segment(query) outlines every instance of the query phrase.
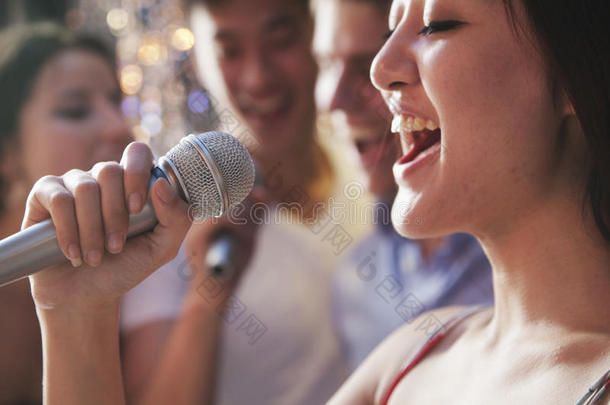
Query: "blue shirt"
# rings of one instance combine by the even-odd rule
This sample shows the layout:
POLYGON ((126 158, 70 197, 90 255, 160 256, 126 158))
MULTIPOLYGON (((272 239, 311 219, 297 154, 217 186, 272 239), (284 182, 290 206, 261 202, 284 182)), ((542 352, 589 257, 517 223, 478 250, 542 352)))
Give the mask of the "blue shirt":
POLYGON ((378 225, 371 234, 352 249, 336 273, 333 280, 333 313, 340 337, 343 343, 350 369, 354 370, 384 338, 403 324, 412 322, 422 312, 449 305, 493 305, 493 297, 491 267, 481 247, 475 238, 466 234, 449 235, 427 263, 423 258, 419 245, 416 241, 402 237, 389 225, 378 225))

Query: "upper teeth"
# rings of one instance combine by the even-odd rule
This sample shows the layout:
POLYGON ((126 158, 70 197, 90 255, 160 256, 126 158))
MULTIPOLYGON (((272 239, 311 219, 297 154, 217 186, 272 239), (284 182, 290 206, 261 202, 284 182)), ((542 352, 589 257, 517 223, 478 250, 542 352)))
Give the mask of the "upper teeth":
POLYGON ((391 130, 393 133, 397 133, 404 132, 410 133, 414 131, 420 131, 425 128, 429 130, 436 130, 439 126, 435 122, 419 117, 408 116, 400 115, 395 115, 392 121, 391 130))
POLYGON ((241 105, 243 109, 247 110, 256 114, 265 114, 272 113, 280 109, 280 108, 285 102, 285 97, 282 95, 278 95, 274 96, 261 99, 254 99, 248 96, 242 96, 239 100, 241 105))

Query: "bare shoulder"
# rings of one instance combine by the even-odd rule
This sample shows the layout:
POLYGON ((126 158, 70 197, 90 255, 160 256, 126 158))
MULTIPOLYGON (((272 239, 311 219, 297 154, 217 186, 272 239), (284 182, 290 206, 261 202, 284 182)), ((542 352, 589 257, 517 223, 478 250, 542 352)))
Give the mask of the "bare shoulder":
POLYGON ((328 405, 370 405, 379 403, 383 395, 401 369, 405 362, 426 340, 432 334, 438 330, 452 318, 465 311, 467 307, 448 307, 423 313, 388 336, 368 357, 358 368, 329 402, 328 405))

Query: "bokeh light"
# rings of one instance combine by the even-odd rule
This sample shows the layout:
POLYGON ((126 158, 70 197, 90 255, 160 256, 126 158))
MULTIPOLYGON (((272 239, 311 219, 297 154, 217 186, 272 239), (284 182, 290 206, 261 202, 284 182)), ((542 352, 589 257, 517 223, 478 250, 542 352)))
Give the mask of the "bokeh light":
POLYGON ((122 91, 126 94, 131 95, 136 94, 140 89, 142 85, 143 77, 143 73, 141 68, 137 65, 126 65, 121 71, 120 78, 120 83, 122 91))
POLYGON ((65 20, 70 22, 69 26, 83 28, 104 37, 109 43, 114 43, 117 55, 119 83, 125 96, 120 106, 137 139, 151 144, 156 153, 162 154, 188 132, 196 128, 201 130, 213 127, 215 117, 208 113, 214 111, 214 106, 202 92, 191 94, 202 89, 194 72, 195 68, 191 59, 195 40, 183 11, 175 0, 77 0, 79 5, 74 12, 66 13, 65 20), (191 95, 189 104, 187 99, 191 95))
POLYGON ((159 89, 151 85, 147 85, 142 88, 141 95, 141 99, 146 102, 154 102, 157 104, 162 104, 163 100, 163 95, 159 89))
POLYGON ((122 31, 128 26, 129 22, 129 14, 126 9, 118 8, 114 8, 109 11, 106 16, 106 21, 111 30, 116 31, 122 31))
POLYGON ((121 109, 124 115, 129 118, 134 118, 139 116, 140 112, 140 100, 137 96, 128 96, 124 98, 121 104, 121 109))
POLYGON ((189 29, 185 28, 179 28, 174 31, 171 40, 171 45, 176 49, 180 51, 188 51, 193 47, 194 43, 194 38, 193 34, 189 29))
POLYGON ((138 61, 145 65, 150 66, 156 65, 164 62, 167 58, 167 48, 159 39, 152 36, 144 38, 141 42, 140 46, 138 50, 138 61))
POLYGON ((160 104, 154 101, 146 101, 142 103, 140 111, 142 115, 148 114, 152 114, 161 115, 162 111, 162 108, 160 104))
POLYGON ((209 99, 206 93, 199 90, 197 90, 190 93, 188 97, 187 102, 188 107, 193 113, 200 114, 205 112, 209 107, 209 99))
POLYGON ((142 130, 148 134, 152 137, 156 136, 160 134, 163 128, 163 122, 160 116, 156 114, 152 113, 148 113, 143 115, 140 125, 141 125, 142 130))

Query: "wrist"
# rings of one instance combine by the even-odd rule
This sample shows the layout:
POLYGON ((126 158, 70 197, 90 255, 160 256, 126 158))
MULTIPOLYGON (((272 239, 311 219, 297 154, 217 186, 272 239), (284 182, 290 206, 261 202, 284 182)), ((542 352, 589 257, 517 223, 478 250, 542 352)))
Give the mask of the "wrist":
POLYGON ((207 276, 198 278, 192 282, 187 297, 186 302, 193 306, 199 306, 203 310, 209 310, 219 312, 221 312, 229 299, 233 295, 234 287, 229 281, 218 278, 208 274, 207 276))
POLYGON ((61 323, 76 324, 84 326, 94 324, 113 322, 118 322, 120 302, 118 299, 117 301, 94 305, 90 304, 86 305, 45 306, 36 304, 36 312, 41 324, 50 324, 61 323))

